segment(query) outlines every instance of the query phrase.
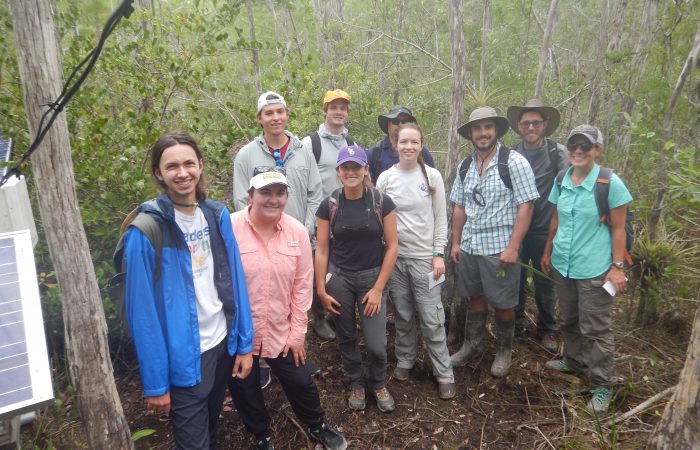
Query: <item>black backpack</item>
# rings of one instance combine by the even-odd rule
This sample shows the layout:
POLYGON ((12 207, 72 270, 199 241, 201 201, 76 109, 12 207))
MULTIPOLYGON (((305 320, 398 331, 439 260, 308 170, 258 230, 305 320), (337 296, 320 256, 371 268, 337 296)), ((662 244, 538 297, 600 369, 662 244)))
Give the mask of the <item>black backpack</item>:
MULTIPOLYGON (((329 230, 331 243, 334 239, 333 228, 337 216, 340 194, 343 188, 335 189, 328 198, 329 206, 329 230)), ((382 212, 383 200, 383 193, 375 188, 369 188, 372 196, 372 200, 373 210, 382 232, 382 244, 385 245, 385 240, 383 234, 383 216, 382 212)))
MULTIPOLYGON (((510 175, 508 164, 508 161, 511 149, 507 147, 503 146, 502 150, 499 154, 498 165, 499 176, 504 184, 508 189, 512 190, 512 181, 510 175)), ((559 154, 556 142, 549 139, 546 139, 552 173, 556 175, 559 171, 559 154)), ((470 155, 463 160, 458 169, 461 181, 464 182, 466 174, 472 162, 473 157, 470 155)))
MULTIPOLYGON (((316 131, 307 135, 310 137, 312 145, 312 149, 317 165, 319 161, 321 154, 322 146, 319 133, 316 131)), ((355 144, 354 140, 347 134, 345 139, 348 146, 351 146, 355 144)))
MULTIPOLYGON (((154 280, 158 280, 161 270, 162 248, 162 236, 159 225, 151 215, 141 212, 140 214, 135 208, 126 218, 123 222, 120 228, 120 237, 113 256, 113 262, 116 273, 107 283, 103 289, 109 297, 121 322, 126 325, 127 321, 125 306, 126 280, 126 270, 123 266, 124 256, 124 236, 127 230, 131 226, 137 227, 148 238, 156 253, 154 280)), ((123 327, 127 335, 130 335, 128 326, 123 327)))
MULTIPOLYGON (((610 227, 609 206, 608 198, 610 187, 610 179, 614 170, 606 167, 600 167, 600 171, 594 186, 594 197, 599 216, 599 222, 610 227)), ((635 228, 634 223, 635 219, 635 215, 628 207, 625 225, 626 246, 625 253, 625 258, 630 266, 633 262, 629 253, 630 253, 633 247, 635 236, 635 228)), ((563 179, 567 170, 563 170, 556 176, 556 185, 560 193, 563 179)))

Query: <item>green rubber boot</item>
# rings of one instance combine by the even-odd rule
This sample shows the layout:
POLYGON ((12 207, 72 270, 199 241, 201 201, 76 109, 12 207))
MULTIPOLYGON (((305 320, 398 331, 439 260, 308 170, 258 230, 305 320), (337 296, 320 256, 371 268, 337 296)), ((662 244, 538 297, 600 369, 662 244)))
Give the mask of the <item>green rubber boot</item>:
POLYGON ((487 311, 474 311, 468 310, 465 326, 465 334, 464 342, 459 351, 451 356, 451 359, 453 367, 459 367, 463 366, 474 356, 483 350, 483 339, 485 332, 485 328, 487 311))

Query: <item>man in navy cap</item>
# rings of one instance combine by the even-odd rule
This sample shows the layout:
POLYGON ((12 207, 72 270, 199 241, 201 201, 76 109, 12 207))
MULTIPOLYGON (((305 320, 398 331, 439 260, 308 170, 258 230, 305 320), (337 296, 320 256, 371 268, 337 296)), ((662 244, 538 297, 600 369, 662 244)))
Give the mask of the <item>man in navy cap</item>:
MULTIPOLYGON (((380 174, 398 162, 398 153, 396 149, 397 133, 401 124, 417 122, 410 109, 402 106, 395 106, 386 114, 378 116, 378 123, 381 130, 387 135, 383 140, 376 143, 370 147, 367 151, 370 169, 370 175, 373 183, 375 184, 380 174)), ((423 147, 421 151, 425 162, 431 167, 435 167, 433 159, 427 148, 423 147)))

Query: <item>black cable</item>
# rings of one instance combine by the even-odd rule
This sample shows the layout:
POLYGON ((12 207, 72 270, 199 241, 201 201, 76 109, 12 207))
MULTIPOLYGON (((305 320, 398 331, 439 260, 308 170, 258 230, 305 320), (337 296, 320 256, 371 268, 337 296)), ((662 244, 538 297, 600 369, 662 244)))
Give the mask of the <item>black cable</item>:
POLYGON ((57 99, 42 106, 50 107, 43 115, 40 121, 36 136, 29 148, 22 156, 19 162, 7 170, 6 174, 0 180, 0 188, 13 176, 21 176, 20 167, 26 162, 41 143, 56 119, 77 92, 93 68, 99 57, 106 40, 116 27, 122 17, 128 18, 134 10, 132 4, 134 0, 122 0, 121 4, 116 8, 108 19, 104 27, 98 43, 74 69, 63 87, 62 91, 57 99), (87 62, 87 65, 72 86, 72 80, 87 62), (43 121, 51 114, 45 126, 43 121))

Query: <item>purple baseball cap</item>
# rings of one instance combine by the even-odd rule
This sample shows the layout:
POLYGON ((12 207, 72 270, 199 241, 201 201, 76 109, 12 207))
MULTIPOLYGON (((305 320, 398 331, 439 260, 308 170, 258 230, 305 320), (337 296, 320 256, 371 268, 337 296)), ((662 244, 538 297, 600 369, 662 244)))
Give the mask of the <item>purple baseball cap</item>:
POLYGON ((338 154, 336 168, 346 162, 354 162, 362 166, 368 165, 368 161, 366 153, 359 145, 353 145, 341 148, 338 154))

